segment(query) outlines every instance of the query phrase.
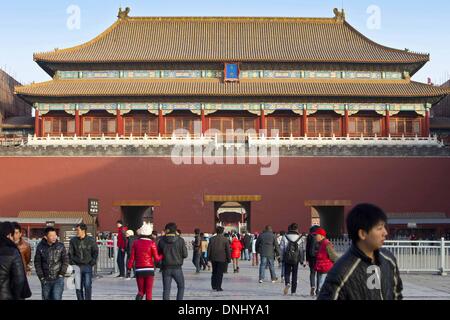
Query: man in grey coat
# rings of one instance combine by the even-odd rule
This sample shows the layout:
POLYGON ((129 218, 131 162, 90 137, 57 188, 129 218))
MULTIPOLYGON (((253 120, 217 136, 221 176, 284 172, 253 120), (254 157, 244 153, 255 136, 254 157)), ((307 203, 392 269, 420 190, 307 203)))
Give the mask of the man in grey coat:
POLYGON ((266 265, 268 266, 270 271, 272 283, 274 283, 278 280, 276 276, 274 264, 275 253, 279 254, 280 250, 271 226, 266 226, 264 231, 258 238, 256 244, 256 250, 260 255, 261 259, 259 271, 259 283, 262 283, 265 277, 265 269, 266 265))

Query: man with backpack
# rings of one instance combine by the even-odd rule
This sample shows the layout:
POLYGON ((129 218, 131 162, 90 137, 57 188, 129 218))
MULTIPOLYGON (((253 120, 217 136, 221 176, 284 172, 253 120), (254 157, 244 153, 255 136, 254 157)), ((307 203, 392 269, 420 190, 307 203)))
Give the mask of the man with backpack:
POLYGON ((297 283, 298 269, 299 263, 303 265, 305 260, 304 255, 304 238, 299 234, 298 229, 298 224, 293 223, 288 227, 288 231, 285 235, 281 241, 280 245, 281 255, 283 260, 284 268, 285 282, 284 295, 288 295, 289 288, 291 288, 291 295, 296 295, 297 283), (292 279, 290 278, 292 273, 292 279))

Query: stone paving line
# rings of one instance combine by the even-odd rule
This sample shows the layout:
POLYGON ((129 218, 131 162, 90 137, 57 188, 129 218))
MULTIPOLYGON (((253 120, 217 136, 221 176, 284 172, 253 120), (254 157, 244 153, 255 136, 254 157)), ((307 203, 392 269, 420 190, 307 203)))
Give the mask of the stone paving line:
MULTIPOLYGON (((281 283, 280 268, 276 267, 276 271, 279 282, 271 283, 269 270, 266 270, 266 281, 261 285, 258 281, 258 267, 252 267, 249 261, 240 261, 240 272, 234 275, 232 264, 228 267, 229 273, 224 275, 223 286, 224 292, 213 292, 210 286, 211 272, 203 271, 199 274, 195 274, 195 270, 190 258, 184 261, 183 269, 185 278, 185 300, 314 300, 315 298, 309 296, 309 269, 301 267, 299 269, 297 296, 283 295, 284 283, 281 283)), ((403 294, 405 299, 450 300, 450 276, 445 276, 426 274, 401 274, 404 286, 403 294)), ((93 300, 134 300, 137 290, 135 279, 127 280, 110 275, 105 275, 93 281, 93 300)), ((162 280, 161 273, 156 272, 153 291, 153 300, 162 300, 162 280)), ((36 276, 31 276, 29 280, 33 295, 31 300, 41 300, 41 295, 40 283, 36 276)), ((75 290, 68 289, 67 284, 63 296, 64 300, 76 300, 75 290)), ((172 282, 171 299, 175 299, 176 293, 176 283, 172 282)))

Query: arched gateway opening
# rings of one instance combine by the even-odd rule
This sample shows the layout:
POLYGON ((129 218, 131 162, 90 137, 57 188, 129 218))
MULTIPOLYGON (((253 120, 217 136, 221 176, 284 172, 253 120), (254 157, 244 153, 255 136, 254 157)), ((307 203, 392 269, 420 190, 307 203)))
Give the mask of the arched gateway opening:
POLYGON ((214 228, 218 225, 225 227, 225 232, 241 232, 246 231, 251 232, 251 208, 252 202, 258 201, 262 200, 260 195, 204 195, 204 202, 213 202, 214 206, 214 228))

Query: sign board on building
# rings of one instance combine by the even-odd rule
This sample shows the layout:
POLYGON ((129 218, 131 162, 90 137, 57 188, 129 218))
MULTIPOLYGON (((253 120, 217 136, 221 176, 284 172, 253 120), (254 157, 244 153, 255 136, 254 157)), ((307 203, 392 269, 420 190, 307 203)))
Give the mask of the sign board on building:
POLYGON ((88 212, 90 216, 96 217, 99 213, 99 200, 97 199, 88 199, 88 212))

